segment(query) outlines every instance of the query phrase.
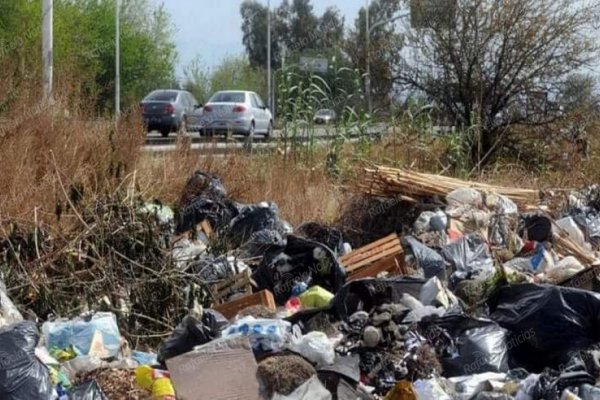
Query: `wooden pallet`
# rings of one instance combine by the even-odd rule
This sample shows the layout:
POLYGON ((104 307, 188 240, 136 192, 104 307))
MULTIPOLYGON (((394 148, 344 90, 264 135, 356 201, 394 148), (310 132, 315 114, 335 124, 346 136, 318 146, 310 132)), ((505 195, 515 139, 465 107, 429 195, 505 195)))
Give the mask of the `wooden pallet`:
POLYGON ((404 254, 400 239, 396 233, 394 233, 367 245, 355 250, 344 256, 340 260, 347 273, 347 281, 376 276, 382 272, 387 272, 392 275, 406 274, 404 263, 404 254))
POLYGON ((256 305, 262 305, 272 310, 276 310, 276 303, 273 295, 269 290, 264 290, 257 293, 245 296, 236 300, 226 303, 214 306, 213 309, 223 314, 226 318, 230 319, 236 316, 238 312, 248 307, 256 305))

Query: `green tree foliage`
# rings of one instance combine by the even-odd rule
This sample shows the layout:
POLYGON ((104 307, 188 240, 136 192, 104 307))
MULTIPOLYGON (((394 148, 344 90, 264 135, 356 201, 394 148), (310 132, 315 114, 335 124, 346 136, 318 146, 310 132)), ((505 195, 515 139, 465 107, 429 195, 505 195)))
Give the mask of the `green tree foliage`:
POLYGON ((195 57, 184 69, 184 79, 183 88, 193 94, 196 99, 201 103, 204 104, 212 94, 210 85, 211 79, 210 70, 206 67, 204 65, 199 57, 195 57))
POLYGON ((210 81, 211 93, 221 90, 245 90, 254 91, 260 95, 262 99, 267 99, 267 88, 266 75, 263 70, 253 67, 245 56, 239 56, 237 57, 228 57, 217 67, 212 72, 210 81))
MULTIPOLYGON (((54 62, 56 83, 65 83, 71 92, 87 100, 85 106, 100 112, 113 109, 115 65, 115 0, 54 0, 54 62)), ((162 6, 154 7, 149 0, 130 0, 122 2, 121 17, 121 67, 122 99, 124 108, 137 103, 147 92, 158 87, 171 85, 174 81, 174 70, 176 54, 170 17, 162 6)), ((40 71, 41 21, 41 2, 36 0, 0 1, 0 62, 27 65, 27 68, 19 68, 18 76, 26 76, 40 71), (10 44, 17 42, 19 46, 10 44)))

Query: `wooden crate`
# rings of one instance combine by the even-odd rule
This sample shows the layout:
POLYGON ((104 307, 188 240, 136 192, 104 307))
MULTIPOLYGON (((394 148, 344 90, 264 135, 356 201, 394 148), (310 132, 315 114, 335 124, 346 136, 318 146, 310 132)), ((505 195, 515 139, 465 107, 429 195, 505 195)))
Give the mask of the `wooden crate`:
POLYGON ((252 294, 252 290, 253 282, 251 278, 251 272, 249 268, 240 273, 232 276, 222 281, 212 285, 210 289, 213 299, 216 304, 222 304, 227 302, 230 296, 237 293, 241 293, 244 295, 252 294))
POLYGON ((348 276, 347 281, 376 276, 380 273, 385 271, 393 275, 406 274, 404 263, 404 254, 400 239, 396 233, 394 233, 367 245, 355 250, 339 259, 346 270, 348 276))
POLYGON ((256 305, 262 305, 272 310, 276 310, 276 305, 273 294, 269 290, 264 290, 257 293, 245 296, 236 300, 226 303, 214 306, 213 308, 217 311, 223 314, 226 318, 230 319, 236 316, 238 312, 248 307, 256 305))

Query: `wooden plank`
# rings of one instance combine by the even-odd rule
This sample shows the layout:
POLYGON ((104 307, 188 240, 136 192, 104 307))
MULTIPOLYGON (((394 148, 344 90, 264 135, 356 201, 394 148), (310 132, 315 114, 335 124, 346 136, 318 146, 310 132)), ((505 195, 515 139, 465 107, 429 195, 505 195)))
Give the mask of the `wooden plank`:
POLYGON ((348 275, 347 281, 353 281, 353 280, 371 277, 376 277, 380 273, 386 271, 393 275, 399 274, 400 272, 396 258, 392 256, 360 269, 348 275))
POLYGON ((226 318, 230 319, 236 316, 238 312, 250 306, 257 305, 262 305, 272 310, 276 310, 276 304, 272 293, 267 290, 263 290, 263 291, 243 297, 227 303, 214 306, 213 308, 217 311, 223 314, 226 318))
POLYGON ((366 251, 362 251, 354 256, 347 260, 342 260, 342 265, 350 266, 362 261, 365 259, 369 258, 376 254, 382 253, 386 251, 391 248, 397 247, 402 245, 399 240, 394 240, 396 241, 391 241, 380 246, 366 251))
POLYGON ((346 270, 347 272, 351 272, 355 270, 368 265, 372 263, 388 256, 400 254, 403 252, 402 245, 397 245, 397 246, 382 252, 376 254, 372 256, 357 263, 347 267, 346 270))
POLYGON ((340 258, 342 263, 343 263, 357 253, 360 253, 377 247, 380 245, 396 239, 399 240, 397 233, 393 233, 380 239, 365 246, 359 248, 340 258))

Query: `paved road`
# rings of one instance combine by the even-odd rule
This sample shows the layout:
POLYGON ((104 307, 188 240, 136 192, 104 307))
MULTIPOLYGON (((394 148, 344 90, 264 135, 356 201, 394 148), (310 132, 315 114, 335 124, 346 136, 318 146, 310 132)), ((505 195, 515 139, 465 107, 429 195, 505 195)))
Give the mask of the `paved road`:
MULTIPOLYGON (((191 141, 191 150, 204 150, 217 153, 232 150, 244 149, 247 145, 246 137, 239 135, 234 135, 229 138, 222 136, 206 137, 202 137, 196 132, 190 132, 185 137, 191 141)), ((152 132, 147 135, 146 144, 142 150, 152 152, 162 152, 175 150, 177 146, 177 141, 182 139, 177 134, 171 133, 168 138, 164 138, 157 132, 152 132)), ((252 144, 253 149, 258 149, 273 148, 281 144, 283 139, 281 130, 276 130, 272 138, 266 138, 262 135, 258 135, 253 139, 252 144)), ((314 132, 313 138, 320 142, 325 142, 329 139, 336 137, 338 134, 335 128, 317 127, 314 132)), ((367 129, 368 134, 374 136, 379 135, 387 129, 383 124, 377 124, 372 126, 367 129)), ((358 129, 354 129, 345 137, 352 141, 357 140, 360 136, 358 129)), ((303 143, 309 142, 310 138, 307 134, 299 133, 295 139, 303 143)))

